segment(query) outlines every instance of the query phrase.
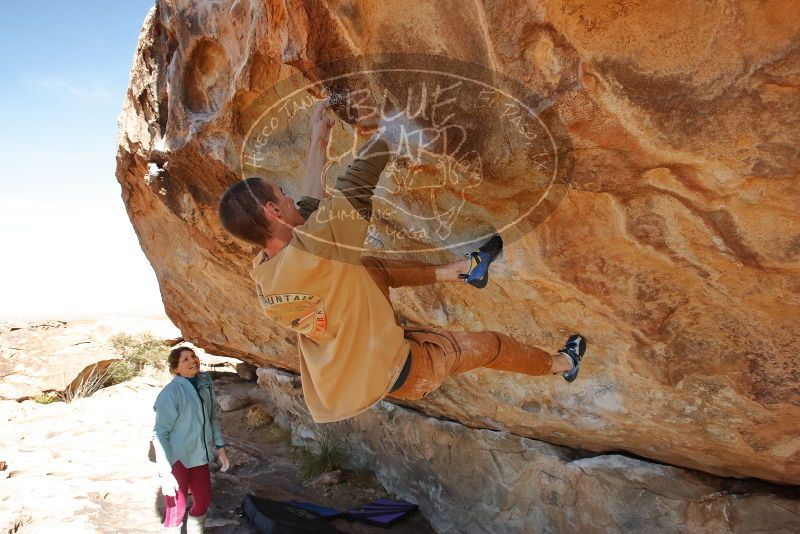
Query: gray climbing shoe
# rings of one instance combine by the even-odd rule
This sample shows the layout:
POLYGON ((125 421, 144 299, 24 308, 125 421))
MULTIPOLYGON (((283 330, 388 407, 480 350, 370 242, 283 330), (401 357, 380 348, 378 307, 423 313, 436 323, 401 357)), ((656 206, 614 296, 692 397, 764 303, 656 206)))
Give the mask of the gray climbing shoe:
POLYGON ((563 378, 568 382, 573 382, 576 378, 580 369, 581 362, 586 350, 587 346, 585 338, 578 334, 573 334, 567 340, 563 348, 559 350, 559 353, 567 356, 573 361, 573 368, 569 371, 562 373, 563 378))

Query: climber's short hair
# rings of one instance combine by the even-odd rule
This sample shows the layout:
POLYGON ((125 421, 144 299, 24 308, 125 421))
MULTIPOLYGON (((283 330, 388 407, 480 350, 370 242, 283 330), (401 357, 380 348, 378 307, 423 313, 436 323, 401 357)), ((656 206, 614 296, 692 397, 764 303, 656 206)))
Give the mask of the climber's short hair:
POLYGON ((263 206, 270 202, 278 203, 272 184, 262 178, 252 177, 240 181, 230 186, 221 198, 219 208, 219 215, 223 227, 234 236, 249 243, 263 247, 272 234, 269 222, 264 214, 263 206))

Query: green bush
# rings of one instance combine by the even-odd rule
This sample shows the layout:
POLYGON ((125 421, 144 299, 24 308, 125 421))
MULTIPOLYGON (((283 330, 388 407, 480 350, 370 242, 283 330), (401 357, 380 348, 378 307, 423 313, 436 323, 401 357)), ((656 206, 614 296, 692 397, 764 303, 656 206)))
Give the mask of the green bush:
POLYGON ((165 344, 164 340, 155 337, 149 332, 144 332, 136 337, 123 333, 117 334, 112 337, 110 341, 115 350, 121 354, 123 360, 129 363, 138 371, 147 366, 153 367, 160 370, 166 370, 167 366, 165 344))
POLYGON ((166 360, 167 348, 165 341, 154 336, 149 332, 144 332, 136 336, 124 333, 116 334, 110 338, 111 345, 122 358, 110 366, 107 373, 107 381, 105 385, 112 385, 124 382, 142 374, 145 368, 151 368, 161 373, 168 372, 168 365, 166 360))
POLYGON ((108 379, 106 385, 113 385, 121 383, 131 379, 138 375, 141 371, 142 368, 139 368, 131 362, 124 359, 122 359, 110 365, 107 371, 108 379))

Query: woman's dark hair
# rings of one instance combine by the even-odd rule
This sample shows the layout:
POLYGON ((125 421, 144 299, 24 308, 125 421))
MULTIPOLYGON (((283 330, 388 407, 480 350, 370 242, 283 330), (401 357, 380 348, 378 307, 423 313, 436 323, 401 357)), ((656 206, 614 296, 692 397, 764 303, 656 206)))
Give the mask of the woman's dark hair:
POLYGON ((180 358, 182 351, 188 350, 194 353, 193 349, 189 347, 185 346, 180 346, 171 350, 168 356, 167 360, 169 365, 169 369, 172 374, 175 374, 175 369, 177 368, 180 358))
POLYGON ((240 181, 230 186, 222 196, 219 206, 219 215, 223 227, 234 236, 247 242, 263 247, 272 234, 269 222, 264 215, 263 207, 269 202, 277 203, 278 201, 271 184, 262 178, 252 177, 240 181))

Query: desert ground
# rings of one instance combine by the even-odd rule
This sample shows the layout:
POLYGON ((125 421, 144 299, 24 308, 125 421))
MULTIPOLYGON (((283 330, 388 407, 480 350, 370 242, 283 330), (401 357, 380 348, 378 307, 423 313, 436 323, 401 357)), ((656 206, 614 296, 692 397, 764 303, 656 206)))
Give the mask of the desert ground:
MULTIPOLYGON (((125 382, 101 389, 89 397, 47 403, 42 391, 63 389, 85 364, 118 356, 107 341, 116 333, 129 331, 134 337, 146 331, 174 341, 180 335, 168 321, 113 319, 104 321, 4 323, 0 335, 0 384, 4 397, 0 402, 0 461, 7 463, 0 475, 0 533, 159 533, 163 504, 155 465, 147 458, 153 422, 152 403, 170 375, 149 370, 125 382)), ((201 359, 213 373, 221 405, 228 409, 220 417, 232 466, 225 474, 214 467, 212 477, 214 495, 208 517, 207 532, 244 534, 252 531, 240 514, 240 502, 248 493, 272 499, 308 501, 343 509, 390 496, 370 473, 337 469, 311 477, 300 475, 314 454, 291 444, 291 432, 267 418, 259 429, 248 427, 248 414, 258 402, 258 385, 236 373, 236 360, 202 354, 201 359)), ((391 530, 400 533, 433 532, 418 512, 391 530)), ((340 531, 356 533, 383 532, 380 528, 339 520, 331 522, 340 531)))

